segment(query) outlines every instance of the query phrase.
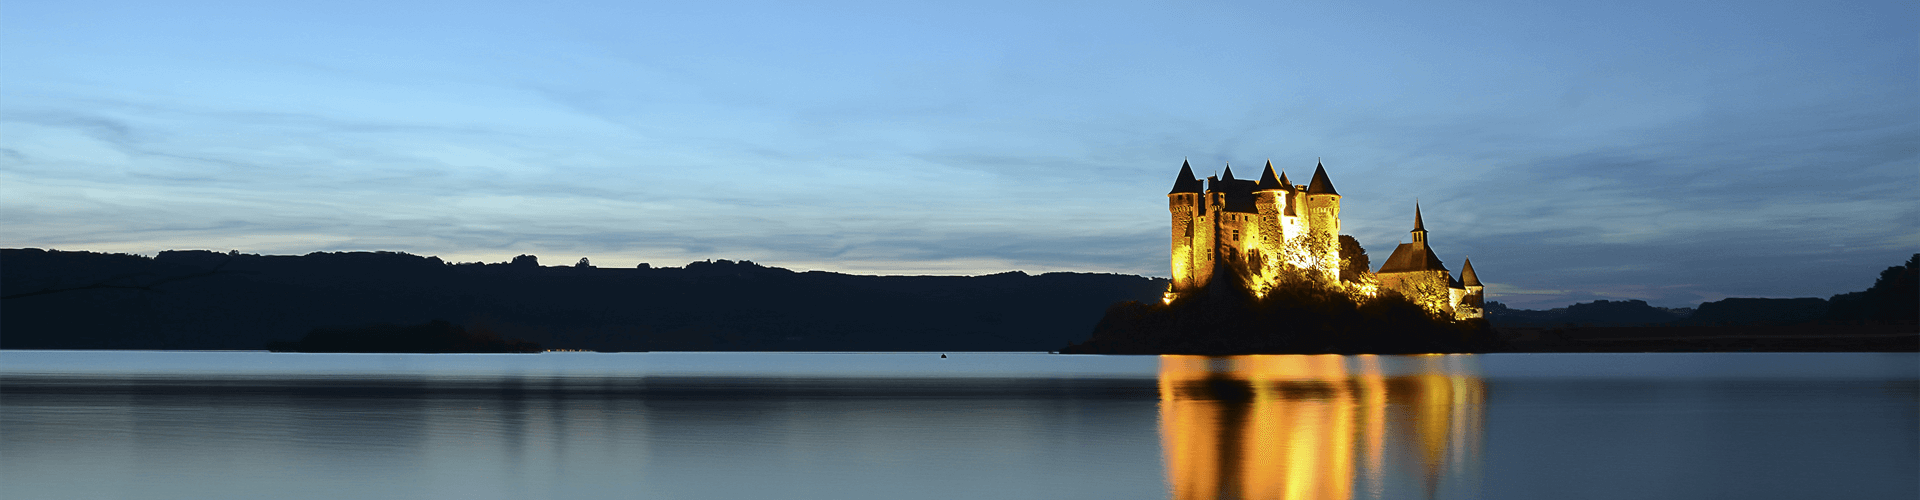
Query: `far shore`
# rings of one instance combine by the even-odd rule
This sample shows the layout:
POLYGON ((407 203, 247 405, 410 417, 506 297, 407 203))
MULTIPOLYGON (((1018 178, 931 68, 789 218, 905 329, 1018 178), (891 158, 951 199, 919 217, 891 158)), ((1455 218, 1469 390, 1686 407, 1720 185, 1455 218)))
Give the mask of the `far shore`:
POLYGON ((1865 325, 1676 326, 1600 327, 1495 327, 1507 345, 1498 352, 1920 352, 1920 332, 1912 325, 1865 325))

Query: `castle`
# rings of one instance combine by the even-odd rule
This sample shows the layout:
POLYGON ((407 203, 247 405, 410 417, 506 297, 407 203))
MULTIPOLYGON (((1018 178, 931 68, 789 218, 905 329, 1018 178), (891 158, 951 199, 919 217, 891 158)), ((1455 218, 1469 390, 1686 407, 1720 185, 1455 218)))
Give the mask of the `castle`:
POLYGON ((1284 173, 1277 174, 1270 160, 1258 181, 1235 179, 1229 164, 1219 176, 1210 176, 1203 182, 1194 176, 1190 164, 1184 161, 1168 197, 1171 216, 1170 261, 1172 280, 1165 298, 1170 303, 1182 294, 1206 287, 1223 271, 1245 275, 1258 294, 1279 285, 1287 271, 1305 271, 1316 279, 1368 297, 1378 289, 1393 290, 1424 305, 1460 319, 1482 318, 1483 287, 1468 260, 1456 280, 1428 245, 1417 205, 1411 243, 1400 244, 1377 272, 1342 278, 1340 227, 1341 197, 1320 163, 1306 185, 1292 185, 1284 173))

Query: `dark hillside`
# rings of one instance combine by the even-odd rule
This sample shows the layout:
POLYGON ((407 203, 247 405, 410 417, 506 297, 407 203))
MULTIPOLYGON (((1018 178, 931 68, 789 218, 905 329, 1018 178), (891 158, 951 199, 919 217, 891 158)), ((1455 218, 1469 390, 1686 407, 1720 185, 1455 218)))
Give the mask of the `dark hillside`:
POLYGON ((816 271, 800 273, 741 261, 696 262, 682 268, 541 267, 530 255, 505 264, 449 264, 434 258, 387 252, 316 253, 303 256, 271 256, 171 250, 155 257, 5 248, 0 256, 0 349, 262 349, 271 341, 295 341, 314 329, 423 324, 437 319, 552 348, 611 350, 996 350, 1047 351, 1083 337, 1111 302, 1157 299, 1165 282, 1128 275, 1055 273, 1034 276, 1019 272, 980 276, 860 276, 816 271))

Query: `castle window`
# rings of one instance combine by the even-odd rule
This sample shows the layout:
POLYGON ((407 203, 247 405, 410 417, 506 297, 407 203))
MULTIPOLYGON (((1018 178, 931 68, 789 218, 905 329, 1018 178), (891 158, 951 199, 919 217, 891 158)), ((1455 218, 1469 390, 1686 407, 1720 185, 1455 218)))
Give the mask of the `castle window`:
POLYGON ((1232 231, 1232 235, 1233 241, 1240 241, 1240 230, 1236 229, 1232 231))

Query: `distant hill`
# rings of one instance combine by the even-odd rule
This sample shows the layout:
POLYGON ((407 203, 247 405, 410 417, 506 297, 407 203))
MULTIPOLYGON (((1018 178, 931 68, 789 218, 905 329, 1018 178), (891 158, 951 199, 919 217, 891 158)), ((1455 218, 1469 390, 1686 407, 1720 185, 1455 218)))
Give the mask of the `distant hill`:
POLYGON ((1597 301, 1573 304, 1567 307, 1541 310, 1512 309, 1497 301, 1491 301, 1485 304, 1486 317, 1495 327, 1544 326, 1576 325, 1581 326, 1637 326, 1669 324, 1689 318, 1696 311, 1691 308, 1662 308, 1650 306, 1644 300, 1597 301))
POLYGON ((1701 304, 1694 308, 1656 308, 1641 300, 1599 300, 1546 310, 1512 309, 1496 301, 1486 304, 1487 318, 1495 327, 1623 327, 1646 326, 1779 326, 1817 324, 1838 325, 1913 325, 1920 322, 1920 254, 1915 254, 1907 263, 1887 268, 1868 290, 1835 295, 1830 298, 1730 298, 1701 304))
POLYGON ((1703 303, 1695 308, 1657 308, 1638 300, 1612 301, 1602 300, 1547 310, 1512 309, 1493 301, 1487 304, 1487 316, 1511 352, 1848 351, 1920 352, 1920 280, 1915 279, 1920 267, 1920 253, 1906 263, 1886 269, 1869 289, 1825 298, 1731 298, 1703 303))
POLYGON ((865 276, 816 271, 804 272, 724 260, 695 262, 683 267, 640 268, 544 267, 529 255, 504 264, 457 264, 403 253, 353 252, 281 256, 171 250, 153 256, 0 248, 0 349, 263 349, 271 342, 294 342, 315 331, 426 324, 434 320, 550 348, 614 351, 667 350, 871 351, 1048 351, 1084 338, 1112 302, 1158 300, 1166 281, 1118 274, 1051 273, 1032 276, 1018 271, 984 276, 865 276))

